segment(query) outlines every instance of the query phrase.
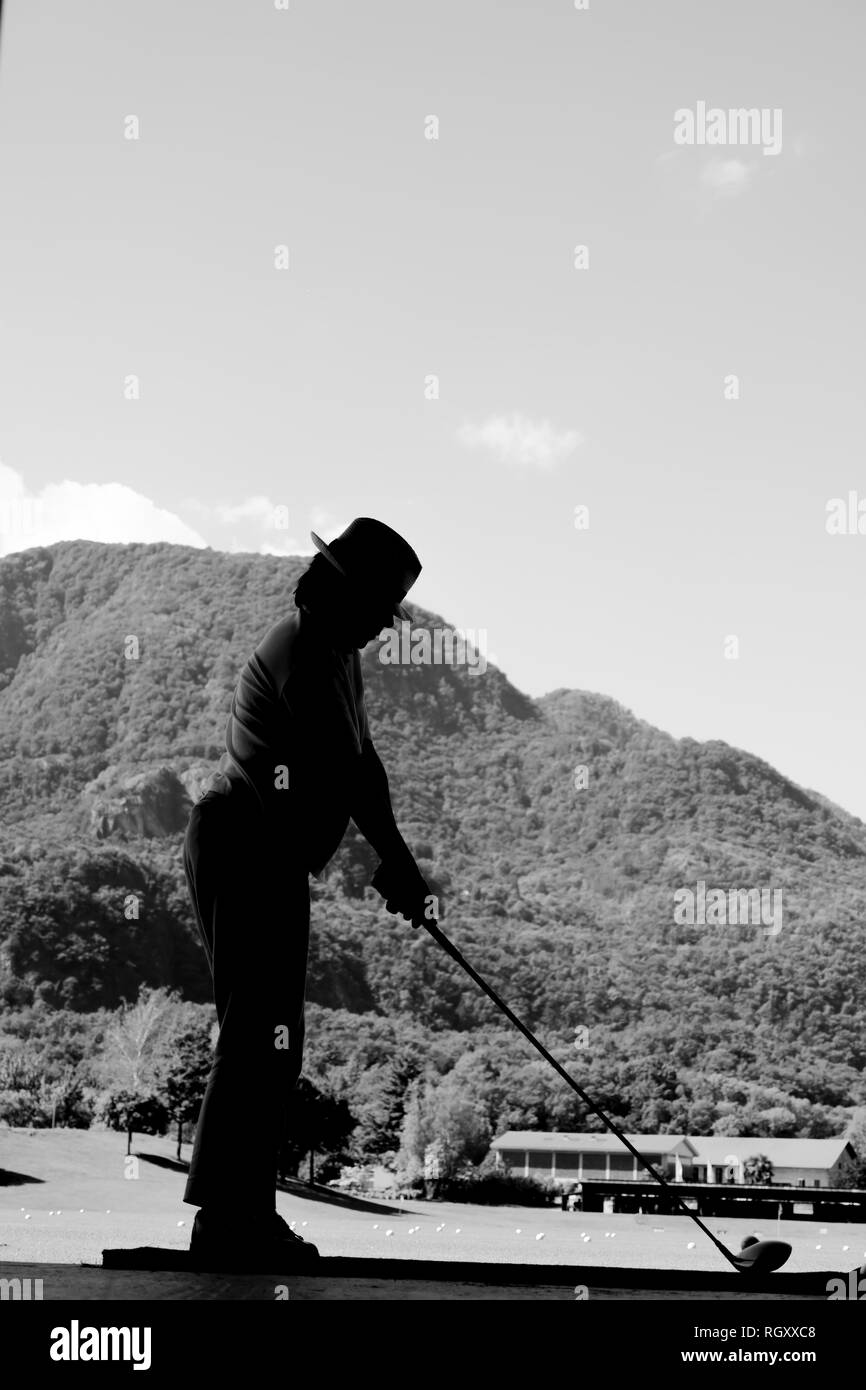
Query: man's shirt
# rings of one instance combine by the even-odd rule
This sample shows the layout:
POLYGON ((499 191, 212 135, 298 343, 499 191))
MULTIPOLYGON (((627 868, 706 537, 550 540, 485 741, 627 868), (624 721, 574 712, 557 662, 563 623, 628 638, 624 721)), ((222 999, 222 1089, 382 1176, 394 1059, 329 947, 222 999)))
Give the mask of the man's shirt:
POLYGON ((234 783, 241 777, 249 790, 255 794, 270 828, 284 833, 312 873, 319 875, 338 847, 350 820, 350 789, 359 772, 363 743, 369 736, 359 651, 337 651, 324 625, 303 609, 292 613, 269 630, 241 671, 226 728, 226 750, 219 767, 234 783))

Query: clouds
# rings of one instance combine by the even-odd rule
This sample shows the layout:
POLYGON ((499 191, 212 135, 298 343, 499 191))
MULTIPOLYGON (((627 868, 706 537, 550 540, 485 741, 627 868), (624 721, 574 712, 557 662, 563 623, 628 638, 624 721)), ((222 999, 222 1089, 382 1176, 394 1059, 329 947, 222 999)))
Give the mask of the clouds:
POLYGON ((314 531, 327 543, 346 528, 348 520, 338 520, 335 515, 326 509, 316 506, 309 514, 307 523, 303 529, 303 541, 298 540, 288 535, 283 539, 272 538, 261 542, 258 548, 262 554, 300 556, 305 557, 314 555, 317 551, 310 539, 310 532, 314 531))
POLYGON ((329 540, 347 524, 321 508, 313 508, 306 526, 284 504, 258 492, 238 501, 204 501, 195 497, 184 498, 179 507, 196 521, 193 526, 177 513, 157 505, 144 494, 121 483, 82 483, 69 480, 48 484, 36 491, 29 489, 18 472, 0 462, 0 556, 65 540, 83 539, 107 543, 160 542, 233 552, 244 551, 279 556, 304 556, 316 553, 308 535, 311 528, 329 540))
POLYGON ((730 197, 740 195, 750 187, 754 176, 754 164, 747 164, 737 159, 712 159, 703 166, 700 175, 700 181, 703 187, 709 190, 714 197, 730 197))
POLYGON ((209 543, 216 549, 232 553, 249 552, 281 556, 291 556, 307 553, 294 533, 295 521, 286 503, 276 500, 266 494, 256 493, 236 502, 212 500, 203 501, 200 497, 189 496, 182 500, 182 507, 197 517, 201 527, 212 539, 209 543))
POLYGON ((102 542, 168 542, 202 548, 208 544, 200 533, 175 514, 158 506, 140 492, 120 483, 90 484, 67 480, 48 484, 36 492, 27 488, 21 475, 11 468, 0 463, 0 555, 70 539, 86 539, 102 542))
MULTIPOLYGON (((705 158, 705 150, 699 152, 685 147, 665 151, 656 156, 655 162, 670 189, 679 190, 680 196, 695 204, 700 211, 717 201, 737 198, 754 191, 778 171, 775 160, 764 161, 755 157, 741 158, 734 154, 720 154, 705 158)), ((795 161, 801 159, 804 147, 803 142, 796 139, 791 143, 790 156, 795 161)))
POLYGON ((227 524, 246 519, 262 522, 271 522, 278 507, 269 497, 263 494, 254 494, 238 504, 215 504, 212 510, 217 519, 227 524))
POLYGON ((484 449, 492 453, 502 462, 519 467, 551 470, 583 442, 583 436, 576 430, 555 430, 547 419, 538 424, 517 412, 508 417, 500 416, 490 418, 482 425, 467 423, 460 427, 457 436, 461 444, 470 449, 484 449))

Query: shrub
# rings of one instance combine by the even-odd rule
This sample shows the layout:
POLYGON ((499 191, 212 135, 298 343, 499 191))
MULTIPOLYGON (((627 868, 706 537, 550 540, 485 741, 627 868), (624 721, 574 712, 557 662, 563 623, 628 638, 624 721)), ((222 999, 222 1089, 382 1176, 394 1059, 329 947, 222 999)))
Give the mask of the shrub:
POLYGON ((510 1205, 543 1206, 548 1205, 554 1192, 553 1184, 530 1177, 507 1174, 486 1174, 467 1175, 440 1182, 437 1186, 436 1197, 441 1200, 457 1202, 467 1202, 485 1205, 510 1205))

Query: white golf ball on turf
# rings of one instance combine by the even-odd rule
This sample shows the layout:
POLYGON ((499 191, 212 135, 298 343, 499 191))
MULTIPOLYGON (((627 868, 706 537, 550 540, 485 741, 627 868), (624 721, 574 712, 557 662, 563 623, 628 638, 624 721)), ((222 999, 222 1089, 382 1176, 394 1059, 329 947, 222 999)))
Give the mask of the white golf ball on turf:
POLYGON ((687 1246, 688 1250, 694 1249, 696 1244, 695 1242, 689 1242, 687 1246))
POLYGON ((534 1237, 538 1241, 544 1239, 544 1233, 539 1233, 534 1237))

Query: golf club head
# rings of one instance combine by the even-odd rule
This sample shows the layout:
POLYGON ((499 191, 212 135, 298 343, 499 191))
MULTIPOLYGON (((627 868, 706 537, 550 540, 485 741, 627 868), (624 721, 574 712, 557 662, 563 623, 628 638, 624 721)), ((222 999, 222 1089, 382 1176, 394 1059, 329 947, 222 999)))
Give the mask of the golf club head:
POLYGON ((733 1259, 742 1273, 767 1273, 779 1269, 788 1259, 793 1251, 791 1245, 781 1240, 770 1239, 753 1242, 745 1246, 733 1259))

